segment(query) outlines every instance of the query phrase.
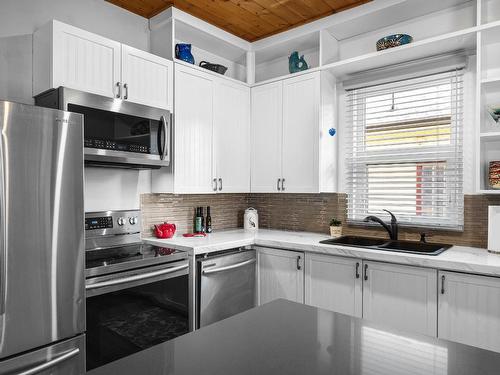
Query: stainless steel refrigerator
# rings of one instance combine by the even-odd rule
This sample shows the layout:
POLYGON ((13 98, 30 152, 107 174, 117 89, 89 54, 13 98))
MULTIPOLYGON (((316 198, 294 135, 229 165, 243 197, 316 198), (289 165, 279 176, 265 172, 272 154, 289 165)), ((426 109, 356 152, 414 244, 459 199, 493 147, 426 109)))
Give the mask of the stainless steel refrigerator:
POLYGON ((78 114, 32 106, 0 101, 0 374, 83 374, 85 370, 84 339, 85 321, 84 266, 83 154, 83 116, 78 114))

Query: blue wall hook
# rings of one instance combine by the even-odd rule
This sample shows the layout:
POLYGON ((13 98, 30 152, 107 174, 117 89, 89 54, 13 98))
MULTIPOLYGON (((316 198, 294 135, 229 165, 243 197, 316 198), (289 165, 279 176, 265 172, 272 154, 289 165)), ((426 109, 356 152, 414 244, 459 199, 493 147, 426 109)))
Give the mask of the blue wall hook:
POLYGON ((336 132, 337 132, 335 128, 330 128, 328 131, 331 137, 332 135, 332 137, 335 136, 336 132))

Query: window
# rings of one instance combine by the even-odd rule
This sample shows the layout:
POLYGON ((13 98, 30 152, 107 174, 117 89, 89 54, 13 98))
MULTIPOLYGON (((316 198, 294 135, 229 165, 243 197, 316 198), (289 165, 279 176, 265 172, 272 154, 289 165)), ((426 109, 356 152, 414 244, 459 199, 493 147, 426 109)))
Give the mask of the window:
POLYGON ((430 75, 367 87, 348 90, 347 95, 348 150, 346 155, 347 167, 348 222, 359 222, 369 215, 384 214, 382 210, 387 209, 393 212, 401 223, 413 226, 437 226, 452 229, 463 230, 463 154, 462 150, 463 94, 463 70, 454 71, 430 75))

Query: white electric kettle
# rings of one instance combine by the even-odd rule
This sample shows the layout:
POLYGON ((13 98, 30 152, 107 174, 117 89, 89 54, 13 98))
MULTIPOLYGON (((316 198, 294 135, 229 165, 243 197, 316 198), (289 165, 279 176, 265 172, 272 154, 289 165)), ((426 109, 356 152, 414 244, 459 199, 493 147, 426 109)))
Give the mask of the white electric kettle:
POLYGON ((245 210, 244 217, 244 229, 247 230, 257 230, 258 228, 258 215, 257 210, 251 207, 245 210))

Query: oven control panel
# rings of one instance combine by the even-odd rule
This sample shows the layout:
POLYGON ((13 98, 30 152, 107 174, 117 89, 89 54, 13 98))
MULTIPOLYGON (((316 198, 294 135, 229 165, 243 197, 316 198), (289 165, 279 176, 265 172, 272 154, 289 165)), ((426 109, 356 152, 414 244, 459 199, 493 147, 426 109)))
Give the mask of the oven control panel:
POLYGON ((127 234, 140 233, 141 229, 141 215, 140 210, 119 210, 115 211, 87 212, 85 215, 85 225, 86 237, 106 236, 111 235, 127 234))
POLYGON ((104 229, 113 228, 113 218, 110 216, 105 216, 103 217, 98 217, 86 218, 85 221, 85 230, 104 229))

